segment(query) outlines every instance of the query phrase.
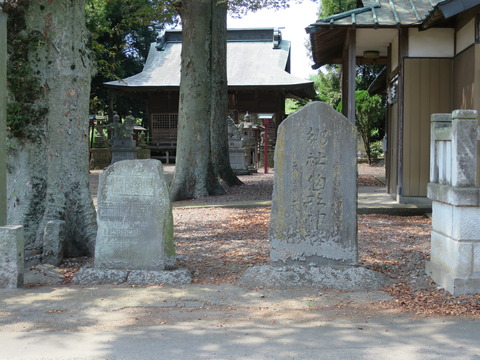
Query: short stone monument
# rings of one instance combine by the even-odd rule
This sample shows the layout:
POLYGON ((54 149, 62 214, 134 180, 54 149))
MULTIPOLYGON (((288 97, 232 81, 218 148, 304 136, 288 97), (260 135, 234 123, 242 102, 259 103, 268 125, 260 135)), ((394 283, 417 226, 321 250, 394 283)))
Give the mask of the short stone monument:
POLYGON ((23 226, 16 225, 18 226, 6 226, 0 227, 0 288, 5 288, 10 289, 23 286, 24 266, 24 245, 23 226))
MULTIPOLYGON (((172 267, 175 261, 175 251, 173 241, 173 220, 171 203, 161 161, 148 159, 146 160, 127 160, 118 162, 108 167, 100 176, 99 182, 97 218, 98 228, 95 251, 94 269, 83 269, 73 281, 79 283, 114 283, 129 282, 129 277, 135 270, 151 272, 147 279, 154 279, 156 283, 181 283, 186 282, 186 270, 180 270, 162 271, 172 267), (151 276, 153 271, 157 276, 151 276)), ((138 273, 134 273, 136 285, 138 281, 138 273)))
POLYGON ((274 185, 269 233, 271 266, 257 267, 245 273, 240 282, 249 285, 259 286, 259 277, 264 285, 285 287, 306 285, 336 287, 344 289, 348 282, 348 287, 368 288, 381 287, 385 280, 381 275, 369 270, 354 267, 357 263, 357 220, 356 213, 357 189, 356 144, 357 132, 355 126, 328 104, 321 102, 313 102, 291 115, 279 125, 275 153, 274 185))
POLYGON ((432 201, 431 259, 426 265, 426 271, 435 282, 454 295, 480 293, 480 145, 480 128, 477 119, 477 112, 473 110, 456 110, 449 114, 433 114, 431 118, 431 143, 430 182, 428 186, 428 196, 432 201))

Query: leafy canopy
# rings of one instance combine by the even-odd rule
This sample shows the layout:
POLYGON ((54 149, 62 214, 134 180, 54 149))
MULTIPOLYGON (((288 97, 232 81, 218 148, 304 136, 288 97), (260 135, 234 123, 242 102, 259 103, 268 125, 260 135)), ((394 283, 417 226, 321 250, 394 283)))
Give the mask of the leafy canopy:
POLYGON ((354 9, 357 7, 357 0, 322 0, 320 16, 322 18, 346 11, 354 9))

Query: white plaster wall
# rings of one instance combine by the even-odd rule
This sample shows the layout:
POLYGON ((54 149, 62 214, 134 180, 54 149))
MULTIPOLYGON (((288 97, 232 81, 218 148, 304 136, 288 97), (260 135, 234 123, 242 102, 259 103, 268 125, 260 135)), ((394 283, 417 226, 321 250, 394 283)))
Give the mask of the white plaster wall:
POLYGON ((462 51, 475 42, 475 23, 473 18, 472 20, 465 25, 457 31, 456 36, 456 41, 457 45, 456 50, 456 54, 460 53, 462 51))
POLYGON ((418 29, 410 28, 409 31, 409 36, 408 57, 454 57, 454 46, 455 34, 454 29, 448 28, 435 28, 424 31, 418 31, 418 29))
POLYGON ((371 50, 375 50, 380 52, 380 56, 384 57, 388 56, 388 47, 392 41, 395 36, 397 36, 398 30, 396 29, 380 29, 356 29, 356 56, 362 56, 365 51, 371 50))

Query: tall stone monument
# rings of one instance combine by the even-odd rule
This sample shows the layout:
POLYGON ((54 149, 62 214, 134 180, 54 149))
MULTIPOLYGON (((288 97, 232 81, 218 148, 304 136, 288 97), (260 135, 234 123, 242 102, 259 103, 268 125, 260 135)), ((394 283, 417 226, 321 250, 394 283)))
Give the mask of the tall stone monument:
POLYGON ((269 234, 271 260, 273 264, 355 265, 357 261, 356 212, 356 173, 356 127, 342 115, 325 103, 314 102, 290 116, 279 126, 275 156, 275 177, 269 234))
POLYGON ((426 271, 433 279, 437 283, 454 295, 480 293, 480 137, 480 128, 477 118, 477 111, 471 110, 456 110, 449 114, 433 114, 431 118, 431 141, 430 182, 428 186, 428 196, 432 201, 431 259, 426 265, 426 271))
POLYGON ((99 184, 97 218, 98 228, 95 251, 94 269, 83 269, 78 273, 74 282, 82 284, 117 283, 127 282, 133 284, 183 283, 192 281, 188 271, 163 271, 171 268, 175 261, 175 250, 173 242, 173 220, 171 203, 161 161, 148 159, 146 160, 124 160, 111 165, 100 175, 99 184))
POLYGON ((313 102, 291 115, 279 125, 275 153, 274 184, 269 232, 271 265, 252 267, 245 272, 238 283, 248 286, 261 286, 282 288, 300 286, 316 286, 329 287, 343 290, 378 289, 387 284, 387 279, 379 273, 357 266, 357 208, 356 129, 354 125, 329 105, 321 102, 313 102))

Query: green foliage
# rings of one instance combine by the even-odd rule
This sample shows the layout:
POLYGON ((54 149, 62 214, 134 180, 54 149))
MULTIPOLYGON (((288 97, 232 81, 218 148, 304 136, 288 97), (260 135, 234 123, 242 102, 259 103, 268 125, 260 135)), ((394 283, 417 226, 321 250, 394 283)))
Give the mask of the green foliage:
POLYGON ((314 86, 316 91, 318 95, 319 100, 323 101, 331 105, 336 109, 341 100, 340 72, 340 68, 337 66, 330 66, 325 68, 326 72, 319 71, 317 74, 310 77, 310 80, 314 82, 314 86))
POLYGON ((382 98, 378 95, 371 96, 366 90, 356 91, 356 123, 358 132, 362 138, 367 156, 368 163, 371 164, 373 160, 372 151, 372 145, 374 138, 380 134, 379 129, 384 120, 385 114, 385 106, 382 101, 382 98))
POLYGON ((353 9, 357 8, 357 0, 322 0, 321 10, 320 17, 322 18, 326 17, 353 9))
MULTIPOLYGON (((148 54, 151 44, 157 38, 157 29, 163 28, 164 24, 179 22, 173 2, 160 0, 89 0, 86 6, 86 24, 91 33, 90 47, 92 51, 97 71, 92 80, 90 109, 91 113, 108 110, 108 94, 102 83, 108 81, 122 79, 141 72, 148 54)), ((121 114, 131 113, 136 116, 141 116, 143 109, 142 101, 133 101, 129 99, 124 98, 116 100, 115 109, 121 114)))
POLYGON ((385 66, 383 65, 356 65, 356 90, 367 90, 370 85, 381 72, 385 66))
POLYGON ((21 138, 27 138, 31 140, 37 139, 43 134, 36 125, 42 123, 48 111, 46 107, 40 105, 38 100, 40 100, 43 94, 43 87, 40 79, 37 73, 33 70, 32 63, 35 59, 32 60, 29 55, 33 53, 40 47, 44 46, 43 35, 35 32, 26 33, 25 12, 28 1, 12 1, 4 2, 4 10, 9 14, 7 25, 7 50, 8 54, 7 73, 8 94, 7 115, 7 127, 11 135, 21 138))
MULTIPOLYGON (((240 17, 245 15, 248 11, 254 12, 264 8, 275 9, 283 9, 289 7, 289 3, 294 2, 302 2, 302 0, 239 0, 216 0, 219 2, 227 1, 230 14, 235 15, 240 17)), ((317 1, 313 0, 311 1, 317 1)))
POLYGON ((381 140, 376 140, 378 141, 373 141, 370 145, 370 149, 372 157, 373 158, 377 158, 383 156, 383 144, 381 140))
POLYGON ((288 115, 294 112, 299 110, 307 104, 311 102, 311 100, 307 99, 295 99, 287 98, 285 101, 285 114, 288 115))

